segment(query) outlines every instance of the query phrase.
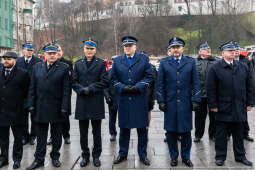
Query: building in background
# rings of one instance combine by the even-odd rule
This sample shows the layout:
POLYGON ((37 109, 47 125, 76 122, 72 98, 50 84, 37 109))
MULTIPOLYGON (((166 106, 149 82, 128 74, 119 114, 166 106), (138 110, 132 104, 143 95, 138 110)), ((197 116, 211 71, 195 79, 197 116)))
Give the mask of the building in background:
POLYGON ((13 34, 13 24, 14 26, 13 17, 13 5, 12 0, 0 0, 0 55, 2 54, 8 50, 12 49, 14 47, 13 34))
POLYGON ((14 49, 17 53, 21 55, 22 51, 21 45, 25 43, 23 42, 29 41, 33 41, 34 21, 34 15, 33 11, 35 2, 32 0, 10 0, 8 1, 13 1, 13 35, 14 45, 14 49))
POLYGON ((32 0, 0 0, 0 55, 1 55, 8 50, 12 50, 16 52, 17 52, 20 56, 22 51, 21 49, 21 45, 26 41, 33 41, 34 21, 33 9, 34 7, 34 1, 32 0))

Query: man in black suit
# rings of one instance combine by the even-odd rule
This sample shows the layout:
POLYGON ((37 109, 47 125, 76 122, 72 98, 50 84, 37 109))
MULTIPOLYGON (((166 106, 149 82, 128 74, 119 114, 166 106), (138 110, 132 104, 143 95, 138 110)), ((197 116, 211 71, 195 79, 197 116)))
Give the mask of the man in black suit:
POLYGON ((251 110, 254 105, 254 98, 253 93, 252 78, 248 66, 242 62, 238 62, 234 60, 235 56, 235 52, 236 48, 234 43, 231 41, 222 45, 220 49, 222 52, 223 59, 218 62, 211 67, 208 74, 207 85, 207 91, 208 105, 211 111, 214 112, 215 118, 216 131, 215 136, 215 147, 216 155, 215 157, 217 166, 223 166, 226 159, 227 153, 227 135, 229 131, 232 136, 233 140, 233 148, 235 161, 251 167, 253 163, 246 159, 244 144, 243 141, 243 123, 247 120, 247 116, 246 112, 251 110))
POLYGON ((75 115, 75 119, 79 119, 80 137, 80 141, 82 152, 82 159, 80 163, 80 167, 85 167, 89 163, 90 157, 90 153, 88 145, 88 133, 89 123, 91 122, 92 126, 92 130, 94 143, 92 154, 94 166, 98 167, 102 164, 99 159, 102 151, 101 128, 101 122, 105 117, 104 99, 104 95, 103 90, 108 85, 108 81, 106 69, 106 63, 102 59, 95 57, 97 43, 91 40, 87 40, 89 41, 84 41, 84 54, 86 55, 75 63, 74 70, 72 76, 73 82, 72 86, 77 95, 75 115))
MULTIPOLYGON (((72 89, 70 88, 69 106, 68 111, 68 115, 69 115, 64 122, 62 126, 63 126, 63 136, 65 144, 69 144, 71 143, 70 138, 70 132, 69 134, 70 128, 70 121, 69 117, 71 114, 71 101, 72 89)), ((58 46, 58 52, 57 54, 59 61, 64 63, 68 65, 69 70, 70 86, 71 87, 72 84, 71 77, 73 69, 73 66, 72 61, 68 60, 63 57, 64 52, 62 48, 59 44, 55 44, 58 46)), ((47 144, 50 145, 52 144, 52 138, 51 136, 47 144)))
MULTIPOLYGON (((31 43, 33 42, 25 42, 27 43, 23 44, 23 50, 24 56, 17 59, 17 66, 26 70, 29 74, 31 76, 32 69, 35 64, 39 62, 42 62, 42 60, 37 57, 33 55, 34 49, 34 45, 31 43)), ((35 143, 36 135, 36 131, 35 133, 36 128, 35 124, 33 121, 33 115, 30 115, 31 124, 30 133, 29 132, 29 112, 27 106, 27 99, 25 100, 24 109, 25 115, 26 117, 24 126, 23 131, 24 131, 23 133, 22 144, 24 145, 28 143, 28 142, 32 145, 36 144, 35 143)))
POLYGON ((62 143, 62 125, 68 115, 70 86, 69 77, 68 66, 62 62, 58 61, 57 54, 58 47, 54 44, 50 43, 44 47, 45 54, 46 58, 46 62, 37 63, 33 69, 29 91, 28 104, 29 111, 34 115, 34 121, 36 122, 37 130, 37 145, 35 155, 35 159, 33 163, 26 169, 29 170, 35 169, 44 165, 45 158, 47 145, 47 139, 49 123, 52 129, 52 151, 50 155, 54 167, 60 167, 61 165, 59 160, 60 154, 59 150, 60 150, 62 143))
POLYGON ((24 110, 24 100, 27 95, 29 84, 29 76, 27 72, 23 69, 16 66, 17 53, 13 52, 6 52, 2 58, 3 66, 0 66, 0 126, 0 146, 1 150, 0 161, 0 168, 8 164, 9 152, 9 130, 11 127, 13 134, 14 138, 13 151, 13 159, 14 163, 13 165, 13 169, 19 168, 23 153, 22 137, 23 133, 22 127, 24 126, 24 121, 25 117, 24 110))

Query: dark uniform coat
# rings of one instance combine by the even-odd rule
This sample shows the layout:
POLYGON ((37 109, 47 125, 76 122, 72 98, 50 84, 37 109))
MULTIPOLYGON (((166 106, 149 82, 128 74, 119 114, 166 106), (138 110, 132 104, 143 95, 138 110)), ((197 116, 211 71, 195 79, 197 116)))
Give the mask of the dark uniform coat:
POLYGON ((164 113, 164 127, 166 131, 181 132, 188 132, 192 130, 192 105, 191 101, 196 102, 200 102, 201 99, 200 94, 200 84, 196 67, 196 64, 194 59, 190 57, 183 55, 180 62, 180 66, 177 66, 176 62, 173 56, 170 56, 161 60, 158 73, 158 78, 157 87, 158 85, 157 94, 157 99, 159 103, 164 102, 167 106, 167 112, 164 113))
POLYGON ((198 72, 200 82, 201 90, 201 97, 205 98, 207 97, 206 90, 206 85, 207 77, 209 70, 213 64, 215 64, 217 62, 217 58, 213 56, 209 56, 208 58, 204 59, 200 56, 198 56, 198 58, 196 60, 196 65, 198 72))
POLYGON ((40 123, 50 123, 63 122, 66 117, 61 114, 61 110, 68 111, 69 103, 70 82, 69 81, 68 65, 58 61, 56 61, 53 65, 51 69, 48 71, 46 62, 37 63, 33 69, 30 86, 29 91, 29 95, 28 102, 29 108, 34 106, 35 110, 34 121, 40 123))
POLYGON ((76 108, 75 113, 75 118, 79 120, 95 120, 104 119, 105 117, 104 99, 104 95, 103 91, 108 85, 108 78, 106 70, 106 64, 103 60, 96 57, 95 56, 89 68, 87 68, 86 60, 84 56, 83 59, 78 60, 75 64, 73 73, 72 77, 73 81, 72 85, 73 89, 77 94, 76 108), (81 90, 86 87, 90 87, 88 88, 92 91, 92 95, 88 96, 85 96, 81 94, 81 90))
POLYGON ((7 78, 6 79, 4 75, 5 73, 4 67, 0 65, 0 126, 21 125, 23 125, 25 119, 24 110, 24 100, 27 96, 29 84, 29 77, 28 73, 24 69, 14 66, 14 67, 7 78))
MULTIPOLYGON (((113 83, 110 81, 109 82, 109 87, 104 90, 104 94, 105 98, 111 98, 112 102, 113 103, 107 104, 109 105, 109 109, 113 110, 117 110, 118 106, 117 108, 117 98, 116 93, 114 89, 113 83)), ((113 69, 108 70, 108 79, 111 80, 111 71, 113 69)))
MULTIPOLYGON (((62 57, 62 58, 59 59, 59 61, 64 63, 68 65, 69 71, 70 87, 72 87, 72 78, 73 66, 72 61, 66 59, 62 57)), ((71 115, 71 100, 72 92, 72 88, 70 88, 70 94, 69 92, 70 96, 69 99, 69 103, 68 114, 71 115)))
POLYGON ((112 69, 112 79, 117 96, 118 100, 118 112, 119 128, 143 128, 148 126, 148 100, 147 91, 150 83, 152 82, 153 78, 151 67, 149 63, 149 58, 145 54, 135 53, 132 64, 130 65, 125 54, 114 59, 114 63, 112 69), (129 94, 122 95, 122 90, 126 85, 130 85, 138 87, 140 94, 137 95, 129 94))
MULTIPOLYGON (((43 61, 39 58, 33 55, 31 60, 30 60, 29 64, 26 64, 25 62, 25 58, 24 56, 22 57, 17 58, 17 59, 16 63, 17 67, 23 68, 23 69, 27 70, 27 73, 28 71, 30 77, 31 77, 33 68, 34 65, 39 62, 41 62, 43 61)), ((27 104, 27 99, 25 99, 25 106, 23 107, 27 108, 28 107, 27 104)))
POLYGON ((254 105, 252 84, 252 80, 250 72, 247 65, 241 62, 234 61, 233 68, 222 59, 214 65, 213 65, 209 71, 207 83, 207 95, 209 108, 218 108, 218 112, 215 115, 215 120, 227 122, 243 122, 247 120, 246 113, 246 107, 254 105))

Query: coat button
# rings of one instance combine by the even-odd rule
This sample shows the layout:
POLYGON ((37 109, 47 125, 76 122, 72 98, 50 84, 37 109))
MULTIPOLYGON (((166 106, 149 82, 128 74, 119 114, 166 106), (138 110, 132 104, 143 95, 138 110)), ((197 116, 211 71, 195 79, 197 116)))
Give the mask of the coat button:
POLYGON ((177 72, 178 75, 181 73, 177 72))
POLYGON ((181 100, 177 100, 178 104, 180 101, 181 100))
POLYGON ((5 87, 7 86, 3 86, 3 89, 7 88, 5 87))
POLYGON ((129 96, 129 100, 132 100, 131 96, 130 98, 129 96))
POLYGON ((131 81, 131 79, 128 79, 128 81, 131 81))
POLYGON ((128 71, 131 72, 131 70, 128 71))
POLYGON ((181 81, 177 81, 178 85, 180 82, 181 81))
POLYGON ((177 90, 177 93, 180 93, 180 90, 177 90))

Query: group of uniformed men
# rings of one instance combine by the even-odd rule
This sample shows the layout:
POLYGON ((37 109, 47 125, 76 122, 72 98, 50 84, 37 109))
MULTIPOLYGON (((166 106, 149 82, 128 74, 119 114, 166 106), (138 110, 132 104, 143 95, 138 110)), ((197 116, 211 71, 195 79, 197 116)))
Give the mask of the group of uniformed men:
POLYGON ((138 154, 142 163, 149 166, 150 162, 147 156, 148 133, 154 101, 156 96, 159 105, 159 109, 164 112, 164 127, 171 160, 170 166, 177 166, 179 153, 177 139, 181 140, 181 157, 184 164, 189 167, 193 167, 190 155, 192 140, 191 136, 192 124, 192 111, 195 111, 195 137, 194 142, 200 142, 204 133, 206 117, 208 112, 210 117, 209 138, 215 142, 216 158, 216 165, 223 166, 226 158, 228 138, 232 135, 235 160, 247 166, 252 166, 251 162, 246 159, 243 139, 254 141, 249 135, 249 129, 246 112, 251 110, 254 105, 254 67, 251 61, 240 58, 239 43, 231 41, 221 45, 222 59, 211 56, 211 49, 206 42, 199 47, 199 56, 196 60, 183 54, 185 43, 181 38, 174 37, 169 40, 168 57, 162 59, 158 70, 149 62, 149 58, 146 53, 137 51, 137 39, 132 36, 126 36, 121 39, 125 54, 114 58, 113 68, 106 72, 106 62, 96 56, 97 43, 90 39, 84 42, 84 57, 75 62, 74 69, 71 62, 63 58, 63 51, 60 45, 55 43, 50 43, 44 46, 46 61, 41 60, 33 55, 34 45, 30 42, 23 45, 24 56, 19 58, 15 52, 6 52, 2 57, 2 63, 0 67, 0 145, 1 152, 0 159, 0 168, 8 165, 9 139, 9 129, 11 128, 14 136, 13 153, 13 169, 18 169, 21 165, 23 146, 29 142, 32 146, 37 141, 34 161, 26 170, 31 170, 44 166, 47 144, 48 130, 50 125, 51 138, 48 144, 52 144, 52 150, 50 156, 54 167, 60 167, 60 150, 63 136, 65 144, 70 144, 70 127, 69 116, 71 112, 71 88, 77 93, 75 113, 75 119, 79 120, 80 142, 82 152, 80 166, 85 167, 90 161, 90 151, 88 145, 88 129, 91 121, 94 146, 92 152, 93 164, 97 167, 101 166, 100 157, 102 151, 101 122, 105 118, 104 97, 109 107, 109 129, 112 141, 116 140, 117 133, 115 124, 118 111, 118 121, 120 129, 119 140, 119 153, 113 164, 118 164, 127 160, 131 129, 136 127, 138 136, 138 154), (28 122, 30 114, 31 120, 31 129, 29 134, 28 122))

